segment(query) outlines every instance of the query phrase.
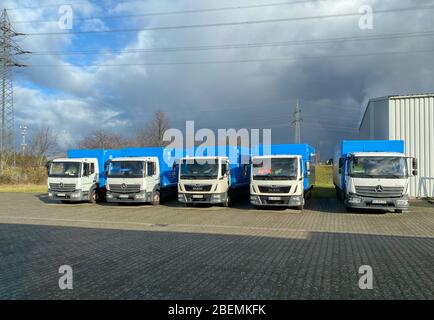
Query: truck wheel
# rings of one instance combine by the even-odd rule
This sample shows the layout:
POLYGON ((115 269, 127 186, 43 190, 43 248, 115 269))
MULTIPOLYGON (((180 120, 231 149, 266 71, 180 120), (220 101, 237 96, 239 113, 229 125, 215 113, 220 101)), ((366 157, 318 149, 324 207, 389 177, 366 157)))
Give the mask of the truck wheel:
POLYGON ((301 206, 297 206, 296 209, 300 211, 303 211, 304 209, 304 205, 299 205, 301 206))
POLYGON ((403 212, 403 210, 401 209, 397 209, 396 208, 395 213, 402 214, 403 212))
POLYGON ((99 197, 98 198, 98 194, 96 190, 97 189, 93 189, 90 191, 89 198, 89 203, 94 204, 97 202, 99 197))
POLYGON ((188 207, 193 207, 193 203, 185 203, 185 206, 188 207))
POLYGON ((229 207, 230 199, 229 195, 227 195, 226 198, 225 202, 222 203, 222 206, 225 207, 229 207))
POLYGON ((349 207, 347 207, 345 208, 347 213, 354 213, 354 209, 349 207))
POLYGON ((160 193, 159 191, 155 191, 153 195, 152 204, 153 205, 159 205, 160 203, 160 193))

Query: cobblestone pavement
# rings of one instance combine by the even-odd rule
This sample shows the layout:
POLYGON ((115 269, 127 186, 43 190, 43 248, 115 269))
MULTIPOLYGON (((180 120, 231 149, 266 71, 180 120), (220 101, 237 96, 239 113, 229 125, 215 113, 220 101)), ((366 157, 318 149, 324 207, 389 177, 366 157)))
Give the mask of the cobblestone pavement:
POLYGON ((420 201, 414 202, 411 211, 403 214, 362 212, 355 214, 347 214, 341 204, 334 199, 312 199, 303 212, 292 210, 254 210, 245 202, 232 208, 210 207, 186 208, 173 201, 155 208, 151 206, 70 204, 49 202, 44 195, 20 194, 0 194, 0 299, 226 299, 434 299, 434 205, 420 201), (59 275, 58 270, 61 265, 70 265, 73 269, 73 290, 60 290, 58 286, 59 275), (359 290, 359 268, 364 264, 373 268, 374 281, 372 290, 359 290))

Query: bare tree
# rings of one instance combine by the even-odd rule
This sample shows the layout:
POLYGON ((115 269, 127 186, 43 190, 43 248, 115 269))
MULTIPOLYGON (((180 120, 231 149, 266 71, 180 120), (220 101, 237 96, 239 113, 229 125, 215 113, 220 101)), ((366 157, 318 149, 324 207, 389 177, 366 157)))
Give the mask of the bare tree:
POLYGON ((137 134, 136 140, 136 144, 140 146, 165 146, 169 143, 163 141, 164 132, 170 128, 170 125, 165 113, 159 110, 154 113, 154 118, 147 122, 144 129, 137 134))
POLYGON ((112 133, 105 132, 104 130, 95 130, 90 134, 82 139, 78 144, 78 149, 117 149, 125 147, 130 145, 130 141, 128 139, 116 134, 112 133))
POLYGON ((40 167, 49 154, 55 152, 58 145, 56 136, 49 127, 45 127, 40 129, 33 134, 30 138, 29 143, 29 154, 37 158, 37 162, 40 167))

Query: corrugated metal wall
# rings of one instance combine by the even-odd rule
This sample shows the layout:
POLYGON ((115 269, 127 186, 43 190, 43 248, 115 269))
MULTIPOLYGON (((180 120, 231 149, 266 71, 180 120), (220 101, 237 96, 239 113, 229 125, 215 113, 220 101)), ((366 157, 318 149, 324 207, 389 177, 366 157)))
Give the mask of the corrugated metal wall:
POLYGON ((418 157, 419 162, 419 175, 411 179, 410 192, 411 196, 416 197, 434 197, 434 96, 412 96, 408 97, 394 97, 389 99, 389 139, 405 140, 406 155, 418 157))

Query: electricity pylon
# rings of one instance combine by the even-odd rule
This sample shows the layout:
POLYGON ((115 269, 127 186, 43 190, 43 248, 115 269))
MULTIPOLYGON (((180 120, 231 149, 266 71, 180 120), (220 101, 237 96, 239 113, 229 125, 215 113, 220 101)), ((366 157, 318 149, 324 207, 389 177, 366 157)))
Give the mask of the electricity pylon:
POLYGON ((301 110, 300 105, 298 99, 297 102, 295 110, 293 114, 293 119, 292 124, 294 125, 295 129, 295 143, 298 144, 301 142, 301 123, 303 120, 301 116, 301 110))
POLYGON ((15 56, 26 53, 18 46, 14 40, 16 36, 23 35, 14 31, 10 23, 6 9, 4 9, 1 14, 0 21, 0 52, 1 74, 1 123, 0 158, 0 175, 3 171, 5 165, 13 165, 15 161, 15 154, 16 150, 15 145, 14 116, 13 93, 13 71, 14 67, 20 67, 25 66, 15 61, 15 56))

